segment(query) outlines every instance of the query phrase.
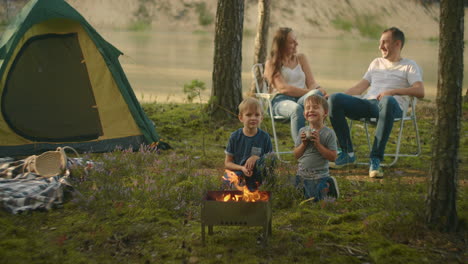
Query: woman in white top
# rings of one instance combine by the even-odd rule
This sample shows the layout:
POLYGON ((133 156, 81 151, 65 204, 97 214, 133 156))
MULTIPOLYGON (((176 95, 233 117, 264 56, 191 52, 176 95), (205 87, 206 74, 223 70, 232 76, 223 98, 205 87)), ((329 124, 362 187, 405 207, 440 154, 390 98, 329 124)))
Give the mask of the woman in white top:
POLYGON ((294 142, 298 135, 299 129, 305 126, 304 109, 304 99, 313 94, 327 95, 326 91, 316 82, 311 71, 309 64, 305 55, 297 52, 297 48, 298 44, 296 36, 291 28, 279 28, 276 32, 274 36, 270 53, 270 58, 266 62, 264 75, 270 84, 271 89, 270 93, 276 94, 272 100, 273 111, 275 115, 279 115, 290 119, 291 125, 291 134, 294 142))

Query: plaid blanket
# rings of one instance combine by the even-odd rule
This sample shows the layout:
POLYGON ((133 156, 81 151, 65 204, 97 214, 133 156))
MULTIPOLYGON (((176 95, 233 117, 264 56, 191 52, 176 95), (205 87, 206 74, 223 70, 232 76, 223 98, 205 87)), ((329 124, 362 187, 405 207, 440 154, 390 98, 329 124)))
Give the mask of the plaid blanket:
POLYGON ((24 160, 15 161, 7 160, 1 160, 4 162, 0 164, 0 201, 5 209, 14 214, 26 211, 38 209, 44 209, 49 210, 55 205, 60 205, 63 201, 63 191, 66 186, 72 186, 67 182, 70 172, 67 168, 64 174, 48 178, 44 178, 34 173, 23 173, 23 169, 24 160))

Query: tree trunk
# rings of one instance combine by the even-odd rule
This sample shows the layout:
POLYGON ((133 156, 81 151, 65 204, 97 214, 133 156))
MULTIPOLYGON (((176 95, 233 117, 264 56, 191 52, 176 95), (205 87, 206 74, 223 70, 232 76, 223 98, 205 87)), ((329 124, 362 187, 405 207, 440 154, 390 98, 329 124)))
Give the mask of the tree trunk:
POLYGON ((434 134, 434 143, 432 149, 432 160, 431 164, 429 190, 426 202, 426 220, 429 225, 442 231, 451 232, 457 229, 458 220, 456 207, 458 172, 458 156, 460 137, 462 101, 464 26, 464 11, 463 0, 442 0, 440 4, 440 34, 438 80, 436 106, 436 122, 434 134))
POLYGON ((468 90, 467 88, 466 93, 464 97, 464 103, 468 103, 468 90))
MULTIPOLYGON (((255 51, 253 64, 261 63, 264 63, 266 60, 267 54, 268 32, 270 20, 270 0, 258 0, 258 19, 257 32, 255 42, 255 51)), ((256 93, 255 79, 251 85, 250 94, 256 93)), ((263 73, 256 72, 254 78, 260 79, 263 73)), ((258 83, 263 85, 263 81, 258 83)))
POLYGON ((10 24, 8 23, 10 23, 9 14, 9 0, 5 0, 6 16, 6 23, 10 24))
POLYGON ((217 7, 215 30, 215 40, 213 71, 212 80, 213 80, 212 97, 209 104, 211 116, 216 119, 232 118, 237 116, 237 108, 242 99, 242 83, 241 79, 242 63, 242 45, 243 27, 244 5, 244 0, 218 0, 217 7))

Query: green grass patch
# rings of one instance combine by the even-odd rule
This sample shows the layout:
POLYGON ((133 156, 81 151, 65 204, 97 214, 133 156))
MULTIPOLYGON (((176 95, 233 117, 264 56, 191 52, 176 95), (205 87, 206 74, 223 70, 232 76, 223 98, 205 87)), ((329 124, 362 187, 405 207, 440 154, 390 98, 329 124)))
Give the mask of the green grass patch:
MULTIPOLYGON (((285 156, 289 163, 279 163, 275 171, 276 180, 262 189, 272 191, 273 215, 273 233, 267 246, 262 246, 259 239, 262 233, 262 227, 214 226, 214 235, 206 237, 206 246, 201 244, 200 209, 202 197, 207 190, 220 190, 224 158, 224 148, 231 132, 241 126, 239 120, 211 121, 200 122, 200 104, 143 104, 144 110, 155 123, 159 134, 174 149, 161 152, 144 146, 138 151, 118 149, 110 153, 94 154, 82 154, 83 158, 102 164, 89 171, 81 167, 73 168, 71 183, 77 192, 68 194, 65 205, 47 212, 38 211, 15 215, 0 210, 0 263, 256 263, 455 263, 464 257, 466 230, 449 235, 430 230, 424 224, 424 198, 427 192, 427 178, 430 160, 431 130, 434 124, 434 103, 422 101, 418 104, 418 119, 424 144, 422 156, 418 158, 402 158, 394 167, 385 169, 385 179, 371 181, 367 176, 368 168, 359 166, 330 171, 337 179, 341 195, 340 199, 317 202, 304 201, 302 194, 293 186, 297 164, 290 154, 285 156), (206 154, 201 150, 203 133, 206 138, 206 154)), ((466 223, 468 210, 467 185, 459 184, 457 205, 460 218, 466 223)), ((282 149, 290 149, 291 143, 288 123, 278 123, 277 127, 282 149)), ((359 128, 354 128, 355 145, 364 145, 365 138, 359 128)), ((364 147, 357 158, 364 159, 367 151, 364 147)), ((461 164, 468 164, 467 155, 461 155, 461 164)), ((261 127, 270 132, 268 120, 261 127)), ((464 166, 459 175, 468 175, 464 166)), ((462 125, 466 132, 466 121, 462 125)))

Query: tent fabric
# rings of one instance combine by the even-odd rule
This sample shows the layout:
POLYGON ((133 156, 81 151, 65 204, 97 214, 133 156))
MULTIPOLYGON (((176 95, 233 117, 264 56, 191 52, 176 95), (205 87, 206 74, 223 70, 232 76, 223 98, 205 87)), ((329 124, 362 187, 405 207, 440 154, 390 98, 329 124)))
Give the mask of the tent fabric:
POLYGON ((100 152, 113 150, 117 146, 125 148, 130 146, 136 148, 142 144, 149 144, 160 141, 152 123, 141 108, 118 60, 123 53, 101 37, 96 31, 79 13, 63 0, 31 0, 22 10, 0 39, 0 101, 2 114, 0 118, 0 156, 28 155, 38 153, 61 146, 69 145, 80 151, 100 152))

